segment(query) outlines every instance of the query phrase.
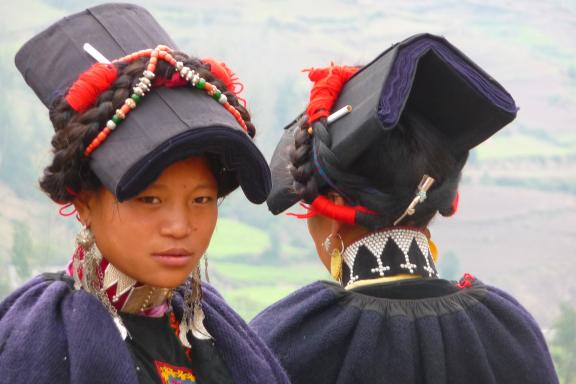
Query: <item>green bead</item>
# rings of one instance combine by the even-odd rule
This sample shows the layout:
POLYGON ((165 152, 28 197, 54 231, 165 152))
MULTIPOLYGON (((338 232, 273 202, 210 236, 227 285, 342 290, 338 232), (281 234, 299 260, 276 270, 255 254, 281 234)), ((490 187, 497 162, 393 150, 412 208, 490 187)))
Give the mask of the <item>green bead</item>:
POLYGON ((123 120, 121 119, 116 115, 116 114, 112 117, 112 121, 117 124, 118 124, 123 120))
POLYGON ((214 100, 219 101, 219 99, 222 93, 218 90, 217 91, 216 90, 212 96, 214 100))
POLYGON ((201 79, 197 82, 196 87, 199 89, 204 89, 206 81, 203 79, 201 79))
POLYGON ((141 98, 140 96, 136 94, 132 94, 131 97, 131 99, 135 101, 136 103, 140 103, 138 102, 142 99, 141 98))

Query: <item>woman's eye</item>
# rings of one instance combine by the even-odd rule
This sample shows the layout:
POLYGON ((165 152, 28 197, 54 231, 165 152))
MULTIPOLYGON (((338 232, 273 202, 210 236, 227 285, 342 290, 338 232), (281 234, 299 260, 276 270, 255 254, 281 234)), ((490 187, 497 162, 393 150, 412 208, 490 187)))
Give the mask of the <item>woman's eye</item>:
POLYGON ((146 204, 160 204, 160 202, 161 202, 159 198, 154 196, 141 196, 143 197, 139 197, 138 200, 139 201, 146 204))
POLYGON ((197 204, 206 204, 212 201, 212 197, 208 196, 202 196, 194 199, 194 202, 197 204))

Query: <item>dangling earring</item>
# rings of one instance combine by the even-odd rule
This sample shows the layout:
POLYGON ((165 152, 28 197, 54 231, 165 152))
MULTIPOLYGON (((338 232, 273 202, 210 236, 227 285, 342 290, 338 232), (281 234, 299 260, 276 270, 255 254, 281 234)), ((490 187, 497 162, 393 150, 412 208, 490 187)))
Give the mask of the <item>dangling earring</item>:
POLYGON ((210 280, 208 272, 208 253, 204 254, 204 275, 207 282, 210 283, 210 280))
POLYGON ((75 289, 82 289, 94 295, 104 306, 107 311, 111 316, 120 333, 122 338, 125 339, 129 336, 128 332, 117 312, 116 308, 114 308, 102 286, 103 282, 103 273, 101 269, 102 255, 97 247, 94 235, 89 227, 86 226, 77 234, 76 239, 77 249, 74 255, 73 262, 73 275, 75 282, 75 289))
POLYGON ((192 274, 187 280, 185 286, 183 316, 180 325, 179 339, 185 347, 192 348, 187 338, 188 331, 191 331, 194 337, 198 339, 205 340, 211 339, 212 337, 204 326, 203 322, 205 318, 201 303, 202 293, 200 271, 200 266, 198 265, 192 274))
POLYGON ((100 289, 100 278, 101 273, 100 266, 102 260, 102 256, 96 245, 95 238, 89 227, 85 226, 76 236, 77 250, 75 254, 73 263, 74 269, 73 273, 75 281, 75 286, 81 287, 91 293, 96 294, 100 289))
POLYGON ((330 234, 323 242, 323 246, 326 252, 329 253, 331 258, 330 263, 330 274, 336 281, 341 282, 342 274, 342 267, 343 261, 342 254, 345 248, 343 240, 340 234, 336 233, 340 243, 340 249, 334 248, 331 252, 330 250, 332 247, 332 239, 334 236, 334 234, 330 234))

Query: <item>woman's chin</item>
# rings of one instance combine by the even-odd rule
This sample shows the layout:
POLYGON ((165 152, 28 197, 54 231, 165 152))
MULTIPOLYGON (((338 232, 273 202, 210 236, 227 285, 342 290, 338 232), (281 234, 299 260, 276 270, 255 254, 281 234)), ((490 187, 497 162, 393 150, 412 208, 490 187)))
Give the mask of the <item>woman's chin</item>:
POLYGON ((158 267, 152 272, 148 273, 142 278, 137 280, 141 283, 160 288, 175 288, 184 283, 194 268, 187 267, 175 268, 158 267))

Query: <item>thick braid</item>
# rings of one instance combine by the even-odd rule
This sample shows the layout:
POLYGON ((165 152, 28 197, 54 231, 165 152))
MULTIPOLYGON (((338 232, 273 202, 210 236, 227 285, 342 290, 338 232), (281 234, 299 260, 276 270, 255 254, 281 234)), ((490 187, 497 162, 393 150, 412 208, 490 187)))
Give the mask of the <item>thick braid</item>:
MULTIPOLYGON (((55 130, 51 143, 54 156, 51 164, 45 168, 40 183, 41 189, 47 193, 52 200, 61 203, 73 201, 74 193, 86 188, 93 190, 99 187, 101 183, 89 167, 89 158, 84 157, 84 150, 99 133, 114 113, 130 95, 132 90, 146 66, 147 59, 141 59, 128 64, 122 63, 114 63, 118 70, 118 76, 110 88, 101 94, 96 101, 95 105, 82 113, 77 113, 68 103, 64 97, 57 98, 48 112, 55 130)), ((208 67, 197 59, 189 57, 183 53, 174 52, 175 58, 184 62, 186 66, 195 70, 207 81, 213 84, 227 96, 229 103, 239 111, 247 126, 249 135, 254 138, 255 128, 250 119, 250 114, 239 102, 236 96, 226 88, 223 82, 213 76, 208 67)), ((170 78, 176 69, 161 60, 158 65, 157 75, 170 78)))
POLYGON ((313 144, 311 149, 309 135, 303 128, 295 133, 295 146, 289 154, 292 163, 291 172, 295 179, 295 191, 305 201, 309 203, 321 193, 331 190, 342 194, 350 205, 361 205, 378 214, 374 215, 358 211, 356 215, 356 222, 372 230, 390 226, 404 211, 415 196, 415 188, 423 174, 428 173, 438 181, 429 192, 427 200, 418 206, 414 215, 405 220, 412 225, 424 227, 438 211, 444 215, 453 214, 452 202, 456 194, 462 168, 466 161, 467 153, 459 158, 452 155, 449 150, 440 146, 429 125, 421 116, 407 114, 394 130, 385 133, 349 168, 343 167, 331 149, 331 137, 325 119, 313 123, 313 144), (316 177, 320 178, 319 172, 325 173, 323 179, 329 185, 318 192, 316 177), (313 150, 317 152, 317 158, 320 168, 314 166, 313 150))
POLYGON ((313 150, 312 139, 307 131, 307 118, 304 116, 299 119, 298 126, 294 134, 294 145, 289 150, 289 156, 291 163, 289 170, 294 180, 294 191, 304 202, 311 203, 318 194, 318 185, 315 176, 312 148, 313 150))

